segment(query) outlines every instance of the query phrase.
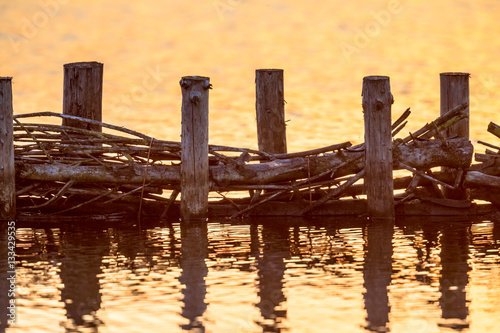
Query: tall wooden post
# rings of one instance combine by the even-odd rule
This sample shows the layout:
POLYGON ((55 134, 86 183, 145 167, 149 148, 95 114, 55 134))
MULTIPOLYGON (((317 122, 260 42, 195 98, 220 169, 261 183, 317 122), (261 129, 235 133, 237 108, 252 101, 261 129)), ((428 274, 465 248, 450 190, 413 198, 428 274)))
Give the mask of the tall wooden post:
POLYGON ((369 216, 377 218, 394 218, 393 176, 392 153, 391 118, 391 106, 394 102, 390 89, 390 84, 389 77, 385 76, 368 76, 363 79, 362 98, 362 104, 364 112, 365 132, 365 153, 366 163, 365 167, 366 173, 364 181, 365 190, 367 195, 367 207, 369 216))
POLYGON ((12 89, 12 77, 0 77, 0 220, 9 220, 14 218, 16 213, 15 171, 14 156, 13 125, 13 112, 12 89))
POLYGON ((210 79, 207 77, 193 76, 186 76, 181 79, 180 83, 182 91, 182 111, 181 156, 181 215, 184 220, 202 218, 206 218, 208 209, 209 179, 208 148, 208 114, 209 106, 208 99, 209 95, 207 90, 211 88, 210 79))
MULTIPOLYGON (((469 80, 470 74, 468 73, 449 72, 449 73, 440 73, 440 91, 441 103, 440 114, 443 115, 445 114, 455 107, 460 105, 465 102, 469 103, 469 80)), ((443 131, 442 135, 446 138, 455 137, 462 137, 469 138, 469 117, 467 117, 459 121, 452 126, 443 131)), ((451 190, 443 187, 443 192, 447 198, 464 200, 469 198, 469 191, 466 189, 451 190)), ((464 111, 469 115, 469 106, 464 111)), ((449 169, 443 168, 443 171, 453 172, 449 169)))
POLYGON ((258 142, 259 150, 269 153, 287 153, 286 134, 286 128, 284 110, 284 77, 282 69, 260 69, 256 71, 256 110, 258 142))
MULTIPOLYGON (((102 121, 102 96, 103 74, 103 64, 96 62, 77 62, 64 65, 64 81, 63 104, 63 114, 85 118, 98 121, 102 121)), ((100 131, 103 129, 98 125, 85 123, 70 119, 63 119, 63 125, 85 129, 96 131, 100 131)))

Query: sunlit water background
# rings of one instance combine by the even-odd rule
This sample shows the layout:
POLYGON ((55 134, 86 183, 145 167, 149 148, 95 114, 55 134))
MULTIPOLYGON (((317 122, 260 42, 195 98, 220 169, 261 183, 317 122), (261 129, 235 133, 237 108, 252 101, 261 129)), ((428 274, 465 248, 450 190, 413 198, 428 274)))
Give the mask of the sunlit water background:
MULTIPOLYGON (((14 113, 62 110, 62 65, 71 62, 96 60, 104 63, 103 120, 163 139, 180 140, 180 77, 187 75, 208 75, 214 87, 210 92, 210 143, 256 147, 254 74, 257 68, 284 68, 288 151, 297 151, 347 141, 358 143, 363 141, 363 120, 360 106, 362 77, 375 74, 390 76, 394 98, 393 119, 409 106, 414 111, 405 131, 416 130, 439 114, 439 73, 451 71, 470 72, 471 139, 500 143, 485 130, 490 121, 499 122, 500 92, 500 65, 496 56, 500 47, 499 2, 494 0, 466 1, 319 1, 207 0, 197 2, 162 0, 135 2, 116 1, 25 0, 21 1, 0 1, 0 76, 14 76, 14 113)), ((139 233, 138 226, 92 225, 21 226, 18 230, 18 327, 6 331, 41 332, 76 331, 115 332, 205 330, 209 332, 309 331, 362 332, 368 329, 397 332, 496 332, 500 313, 499 221, 464 221, 457 223, 399 221, 394 231, 366 226, 363 221, 327 220, 302 221, 258 220, 231 224, 219 220, 184 231, 181 225, 153 221, 139 233)))

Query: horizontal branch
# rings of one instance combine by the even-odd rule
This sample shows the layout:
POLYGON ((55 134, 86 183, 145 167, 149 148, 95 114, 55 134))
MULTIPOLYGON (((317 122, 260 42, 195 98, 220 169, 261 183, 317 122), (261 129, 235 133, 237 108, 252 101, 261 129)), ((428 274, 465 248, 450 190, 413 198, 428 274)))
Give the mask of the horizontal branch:
MULTIPOLYGON (((299 157, 288 159, 278 159, 263 163, 239 165, 234 164, 210 166, 210 177, 213 187, 226 187, 232 185, 247 185, 270 184, 293 180, 303 179, 324 173, 327 178, 335 171, 335 178, 358 173, 364 166, 364 152, 348 152, 342 151, 323 156, 299 157)), ((48 181, 68 181, 73 178, 79 182, 92 183, 142 184, 145 166, 139 165, 127 166, 123 165, 109 166, 72 166, 60 164, 26 164, 17 162, 16 174, 20 179, 48 181)), ((415 169, 429 169, 434 167, 443 166, 454 168, 465 168, 469 166, 472 159, 473 149, 472 144, 466 138, 456 138, 448 141, 448 147, 444 148, 439 140, 431 140, 419 143, 420 147, 416 147, 414 143, 397 147, 393 152, 395 161, 399 160, 415 169)), ((180 183, 180 165, 149 165, 147 182, 159 186, 166 187, 180 183)), ((394 168, 400 168, 396 162, 394 168)))

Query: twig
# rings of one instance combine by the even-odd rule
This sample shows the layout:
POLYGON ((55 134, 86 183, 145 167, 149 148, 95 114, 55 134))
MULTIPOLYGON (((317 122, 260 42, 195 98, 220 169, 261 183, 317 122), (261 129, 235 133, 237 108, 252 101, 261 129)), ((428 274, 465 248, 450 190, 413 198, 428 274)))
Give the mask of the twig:
POLYGON ((274 154, 273 156, 278 159, 286 159, 298 157, 304 157, 312 155, 317 155, 319 154, 337 150, 344 149, 351 147, 353 145, 349 142, 345 142, 338 144, 329 146, 315 149, 301 152, 282 154, 274 154))
POLYGON ((240 211, 240 209, 236 203, 232 200, 224 195, 219 191, 216 192, 225 200, 230 203, 230 205, 234 207, 235 209, 236 207, 236 210, 240 211))
POLYGON ((405 127, 408 122, 406 120, 404 123, 394 130, 393 130, 391 135, 393 136, 391 137, 394 137, 405 127))
POLYGON ((14 119, 20 118, 35 117, 40 117, 53 116, 68 119, 76 120, 82 122, 101 126, 107 128, 122 132, 136 136, 141 138, 147 141, 154 140, 154 139, 142 133, 127 129, 128 128, 113 125, 94 120, 79 117, 70 115, 61 114, 49 111, 44 111, 46 112, 41 112, 24 114, 14 115, 14 119))
POLYGON ((392 124, 391 129, 393 131, 409 117, 411 113, 410 108, 408 108, 396 121, 392 124))
MULTIPOLYGON (((149 164, 150 152, 150 150, 148 150, 147 160, 146 162, 146 166, 144 170, 144 174, 142 187, 140 201, 138 213, 138 218, 139 224, 140 226, 140 222, 142 210, 142 205, 143 201, 144 193, 146 182, 149 164)), ((152 144, 154 139, 152 137, 151 139, 149 148, 151 149, 152 144)))
POLYGON ((171 206, 175 201, 180 191, 178 188, 175 188, 171 194, 169 200, 166 205, 164 210, 160 217, 160 218, 164 218, 167 214, 171 206))
POLYGON ((312 205, 312 199, 311 184, 310 177, 311 179, 310 170, 310 159, 308 155, 307 160, 307 167, 308 175, 309 183, 308 181, 309 195, 309 204, 312 205))
POLYGON ((422 172, 399 161, 399 166, 415 174, 417 174, 421 177, 426 179, 432 182, 433 183, 438 184, 442 186, 446 187, 450 189, 454 189, 454 187, 446 183, 429 176, 422 172))
MULTIPOLYGON (((46 150, 44 146, 41 142, 38 142, 36 138, 33 135, 32 137, 33 141, 37 143, 40 148, 44 153, 50 162, 50 163, 54 163, 54 161, 51 156, 46 150)), ((27 134, 31 136, 32 133, 27 129, 23 127, 25 126, 17 120, 15 116, 13 118, 16 123, 27 132, 27 134)))
POLYGON ((21 210, 26 209, 37 209, 45 207, 55 202, 56 201, 64 195, 71 186, 76 183, 76 181, 72 179, 66 183, 56 195, 46 202, 42 204, 33 206, 24 207, 20 208, 21 210))
POLYGON ((110 194, 115 191, 119 187, 115 187, 90 200, 77 205, 61 211, 54 213, 54 215, 56 214, 60 214, 76 209, 88 204, 89 204, 102 198, 110 194))
POLYGON ((343 184, 337 188, 331 191, 320 199, 316 201, 311 205, 307 207, 300 211, 299 215, 303 215, 307 213, 313 209, 321 205, 322 205, 330 199, 339 196, 357 181, 363 177, 364 177, 365 173, 365 169, 363 167, 363 170, 362 170, 348 180, 343 184))
POLYGON ((441 134, 438 128, 434 122, 432 123, 435 133, 435 137, 441 141, 444 147, 448 147, 448 143, 444 137, 441 134))
MULTIPOLYGON (((460 113, 468 107, 468 103, 466 102, 454 108, 444 115, 439 117, 433 121, 440 130, 443 130, 442 125, 446 123, 447 127, 448 126, 452 125, 447 123, 450 119, 455 118, 455 116, 460 115, 460 113)), ((420 129, 412 134, 414 138, 418 138, 424 135, 428 132, 433 129, 433 125, 428 123, 420 129)), ((403 139, 402 140, 401 144, 405 144, 413 140, 412 136, 408 136, 403 139)), ((453 123, 467 116, 464 114, 456 120, 455 119, 453 123)))
MULTIPOLYGON (((105 167, 108 167, 98 159, 90 154, 84 151, 85 155, 94 160, 99 164, 105 167)), ((63 129, 63 133, 67 136, 70 141, 74 141, 73 140, 69 135, 66 130, 63 129)), ((76 145, 81 146, 77 143, 74 144, 78 144, 76 145)))
POLYGON ((264 203, 286 192, 285 190, 281 190, 266 198, 262 200, 250 205, 236 213, 231 216, 230 215, 230 219, 239 217, 240 216, 247 212, 264 203))
POLYGON ((497 149, 500 153, 500 147, 498 146, 493 145, 482 141, 478 141, 478 143, 490 148, 497 149))
MULTIPOLYGON (((103 203, 106 204, 107 204, 115 201, 132 194, 140 190, 144 190, 145 185, 143 185, 125 193, 123 193, 103 203)), ((149 183, 148 185, 145 186, 149 186, 149 183)), ((142 196, 141 199, 142 201, 142 196)))

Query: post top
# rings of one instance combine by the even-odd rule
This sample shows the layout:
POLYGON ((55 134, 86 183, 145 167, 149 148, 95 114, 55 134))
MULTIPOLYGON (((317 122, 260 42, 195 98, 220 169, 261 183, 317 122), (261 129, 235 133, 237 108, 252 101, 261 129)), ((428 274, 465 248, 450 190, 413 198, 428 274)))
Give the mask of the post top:
POLYGON ((470 73, 460 72, 444 72, 439 74, 441 75, 439 76, 470 76, 470 73))
POLYGON ((369 76, 366 76, 362 79, 365 80, 389 80, 389 76, 373 75, 369 76))
POLYGON ((1 77, 0 75, 0 80, 12 80, 12 77, 1 77))
POLYGON ((76 67, 81 68, 89 68, 103 66, 103 63, 100 63, 96 61, 93 61, 89 62, 76 62, 65 64, 64 67, 65 68, 69 67, 74 68, 76 67))
POLYGON ((210 80, 210 78, 209 77, 201 76, 193 75, 195 76, 184 76, 183 75, 182 80, 186 80, 201 81, 210 80))
POLYGON ((285 70, 281 69, 257 69, 256 72, 282 72, 285 70))

